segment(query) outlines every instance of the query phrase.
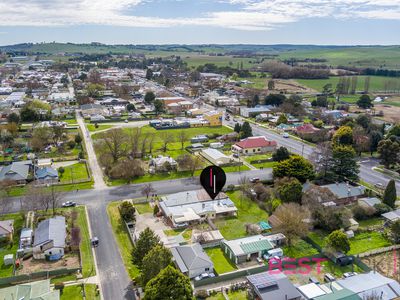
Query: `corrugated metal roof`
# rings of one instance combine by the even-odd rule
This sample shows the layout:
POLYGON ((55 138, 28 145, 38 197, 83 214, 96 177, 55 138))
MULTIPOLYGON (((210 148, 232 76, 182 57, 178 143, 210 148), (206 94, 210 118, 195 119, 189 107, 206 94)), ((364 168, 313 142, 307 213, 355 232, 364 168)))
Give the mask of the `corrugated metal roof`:
POLYGON ((273 246, 268 240, 264 239, 263 240, 253 241, 248 243, 242 244, 240 246, 244 253, 247 254, 255 253, 261 251, 269 250, 273 248, 273 246))

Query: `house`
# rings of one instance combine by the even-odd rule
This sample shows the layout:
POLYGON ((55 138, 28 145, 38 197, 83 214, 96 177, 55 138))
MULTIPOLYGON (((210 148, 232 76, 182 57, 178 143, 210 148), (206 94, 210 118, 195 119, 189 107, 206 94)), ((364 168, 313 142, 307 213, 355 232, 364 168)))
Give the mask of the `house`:
POLYGON ((400 296, 400 284, 396 281, 390 278, 384 276, 377 272, 371 271, 370 273, 366 273, 360 274, 336 281, 338 285, 351 291, 356 294, 362 299, 366 299, 372 295, 376 295, 380 296, 380 299, 385 300, 398 299, 400 296))
POLYGON ((178 103, 184 101, 186 101, 186 99, 182 97, 158 97, 155 99, 162 101, 165 107, 168 107, 169 104, 174 103, 178 103))
POLYGON ((234 204, 225 193, 219 193, 215 199, 211 199, 204 189, 199 190, 195 190, 187 192, 181 192, 161 197, 161 201, 158 203, 161 211, 171 225, 175 227, 182 227, 193 223, 197 223, 203 219, 208 218, 213 219, 220 216, 236 216, 237 209, 234 204))
POLYGON ((169 156, 164 156, 160 155, 155 158, 152 158, 149 163, 150 169, 152 169, 155 171, 161 172, 165 171, 169 171, 177 168, 177 164, 176 160, 169 156))
POLYGON ((224 238, 220 232, 219 230, 214 230, 206 231, 198 230, 194 229, 192 233, 192 242, 196 242, 200 243, 203 248, 218 247, 219 247, 224 238))
POLYGON ((213 164, 217 166, 222 166, 227 165, 231 163, 232 159, 223 153, 216 149, 208 148, 207 149, 203 149, 200 153, 201 155, 213 164))
POLYGON ((274 248, 274 246, 270 240, 266 236, 260 235, 255 235, 247 237, 233 240, 227 240, 223 241, 222 245, 222 249, 226 255, 230 260, 236 264, 243 263, 252 259, 253 258, 260 258, 270 250, 274 248))
POLYGON ((218 142, 219 141, 222 141, 233 142, 238 140, 239 134, 236 132, 230 132, 232 133, 225 134, 221 136, 217 137, 218 142))
POLYGON ((399 209, 392 211, 382 214, 382 216, 387 223, 392 223, 400 219, 400 209, 399 209))
POLYGON ((57 183, 59 179, 57 170, 49 166, 46 167, 38 168, 35 173, 35 179, 41 184, 53 184, 57 183))
POLYGON ((57 260, 61 258, 64 254, 65 243, 66 235, 66 228, 65 217, 61 216, 56 216, 56 217, 44 220, 45 221, 40 222, 34 232, 33 255, 34 259, 40 259, 57 260))
POLYGON ((220 111, 210 111, 203 114, 203 118, 209 122, 209 126, 221 126, 222 124, 222 114, 224 114, 220 111))
POLYGON ((260 114, 267 114, 267 115, 272 112, 271 111, 272 107, 268 105, 258 105, 254 107, 241 107, 240 110, 240 115, 247 118, 251 117, 255 117, 260 114))
POLYGON ((270 116, 268 113, 261 113, 256 116, 256 121, 260 122, 264 122, 269 120, 270 116))
POLYGON ((60 300, 60 291, 51 289, 50 284, 50 278, 45 280, 37 281, 15 285, 5 288, 0 289, 0 299, 5 300, 50 300, 60 300))
POLYGON ((5 239, 12 240, 14 231, 13 223, 14 225, 14 220, 3 220, 5 221, 0 221, 0 239, 5 239))
POLYGON ((99 104, 85 104, 80 106, 81 112, 84 118, 89 118, 92 116, 96 115, 100 115, 105 116, 109 114, 108 110, 106 107, 99 104))
POLYGON ((299 300, 302 298, 300 293, 283 272, 274 273, 268 271, 262 273, 251 275, 246 277, 248 282, 249 282, 254 299, 265 300, 299 300))
POLYGON ((206 142, 208 141, 208 137, 205 135, 198 135, 196 136, 192 138, 191 138, 190 142, 191 140, 191 143, 199 143, 206 142))
POLYGON ((14 182, 17 184, 26 184, 29 177, 30 166, 31 162, 27 163, 21 162, 14 162, 9 165, 3 167, 0 171, 0 181, 7 180, 14 182))
POLYGON ((174 247, 170 249, 173 256, 173 260, 176 265, 182 273, 186 275, 190 278, 194 278, 204 273, 213 273, 214 269, 213 263, 203 249, 199 243, 193 243, 193 244, 174 247))
POLYGON ((369 207, 374 208, 375 205, 380 204, 381 204, 381 200, 375 197, 369 197, 365 198, 362 198, 358 199, 358 204, 365 207, 369 207))
POLYGON ((232 145, 232 152, 239 153, 244 155, 261 154, 275 151, 277 145, 276 141, 271 141, 266 138, 267 137, 261 136, 256 136, 254 137, 250 137, 242 140, 232 145))
POLYGON ((301 126, 298 126, 296 129, 297 134, 301 135, 312 134, 313 134, 321 130, 315 127, 312 124, 308 123, 307 123, 301 126))
POLYGON ((327 284, 311 283, 307 284, 297 287, 298 290, 304 298, 302 299, 313 300, 361 300, 361 298, 353 292, 341 286, 336 282, 332 282, 327 284))

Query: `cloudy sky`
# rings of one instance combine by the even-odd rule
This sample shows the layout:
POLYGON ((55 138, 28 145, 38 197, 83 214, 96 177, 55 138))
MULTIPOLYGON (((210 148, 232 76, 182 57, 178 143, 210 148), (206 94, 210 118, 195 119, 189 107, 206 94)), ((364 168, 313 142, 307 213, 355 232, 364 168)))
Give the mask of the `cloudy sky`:
POLYGON ((400 44, 400 0, 0 0, 0 45, 24 42, 56 41, 61 42, 77 42, 130 43, 134 44, 153 43, 159 44, 172 43, 244 43, 267 44, 283 43, 302 44, 400 44))

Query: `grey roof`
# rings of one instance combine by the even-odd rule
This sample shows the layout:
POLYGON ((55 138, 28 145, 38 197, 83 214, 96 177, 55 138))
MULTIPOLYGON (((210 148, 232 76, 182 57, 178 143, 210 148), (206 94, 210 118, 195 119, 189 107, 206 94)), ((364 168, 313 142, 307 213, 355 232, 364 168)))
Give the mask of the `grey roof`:
POLYGON ((44 168, 39 168, 36 172, 36 178, 39 179, 44 179, 48 177, 54 178, 58 178, 58 171, 55 169, 51 167, 42 167, 44 168))
POLYGON ((343 182, 341 183, 336 183, 323 186, 324 187, 326 187, 334 193, 339 199, 351 197, 357 197, 363 195, 365 191, 365 187, 363 186, 353 186, 343 182))
POLYGON ((12 180, 24 180, 28 179, 29 171, 29 166, 28 164, 20 163, 13 162, 13 163, 7 166, 4 166, 0 171, 0 181, 5 179, 12 180))
POLYGON ((399 209, 392 211, 382 214, 382 218, 383 217, 388 220, 393 222, 394 221, 398 220, 399 218, 400 220, 400 209, 399 209))
POLYGON ((5 221, 0 221, 0 236, 9 234, 13 232, 13 228, 14 220, 3 220, 5 221))
POLYGON ((50 279, 46 279, 48 280, 36 281, 22 284, 0 289, 0 299, 5 300, 14 300, 18 299, 31 300, 60 300, 60 294, 59 290, 52 290, 50 287, 50 279))
POLYGON ((337 281, 338 284, 351 291, 357 294, 362 298, 369 295, 374 294, 382 295, 382 300, 394 299, 400 296, 400 284, 394 280, 386 277, 376 272, 371 271, 371 273, 361 274, 343 279, 337 281))
POLYGON ((367 198, 363 198, 359 199, 359 202, 361 202, 367 205, 368 206, 372 207, 377 204, 380 204, 381 202, 381 200, 375 197, 369 197, 367 198))
POLYGON ((192 270, 204 268, 213 268, 213 264, 211 260, 205 252, 199 243, 195 243, 190 245, 179 246, 171 249, 174 258, 178 266, 182 272, 186 272, 192 270))
POLYGON ((282 272, 274 274, 268 271, 261 273, 248 276, 247 275, 247 279, 255 290, 260 299, 265 300, 286 300, 297 299, 302 296, 296 288, 282 272))
POLYGON ((53 241, 54 248, 55 247, 65 248, 66 230, 65 217, 61 216, 56 216, 56 217, 44 220, 45 221, 40 222, 34 233, 34 247, 48 242, 53 241))
POLYGON ((103 109, 104 107, 102 105, 98 104, 85 104, 80 106, 81 110, 96 109, 103 109))

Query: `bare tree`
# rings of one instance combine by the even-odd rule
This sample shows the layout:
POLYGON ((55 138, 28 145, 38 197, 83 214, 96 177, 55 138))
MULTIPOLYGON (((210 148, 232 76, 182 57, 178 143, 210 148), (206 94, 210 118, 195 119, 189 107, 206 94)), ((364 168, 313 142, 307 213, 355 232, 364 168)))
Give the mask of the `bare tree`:
POLYGON ((150 133, 148 132, 142 135, 141 143, 141 147, 140 154, 142 158, 145 155, 146 149, 147 144, 149 139, 150 139, 150 133))
POLYGON ((152 134, 151 134, 148 139, 148 149, 150 154, 152 154, 154 140, 155 140, 156 135, 152 134))
POLYGON ((181 144, 181 149, 185 148, 184 147, 184 143, 188 141, 188 135, 186 130, 180 130, 178 134, 178 138, 181 144))
POLYGON ((171 132, 167 131, 163 131, 160 135, 161 138, 163 142, 163 152, 166 152, 168 144, 174 141, 174 136, 171 132))
POLYGON ((326 177, 327 173, 331 168, 333 163, 332 158, 333 151, 331 142, 323 142, 318 144, 314 151, 311 153, 310 158, 309 158, 313 165, 317 173, 321 174, 324 177, 326 177))
POLYGON ((152 195, 155 191, 155 190, 152 185, 151 183, 148 183, 144 185, 141 189, 141 191, 142 195, 146 196, 147 200, 148 199, 151 193, 152 195))
POLYGON ((12 207, 12 201, 8 199, 7 200, 7 195, 5 191, 1 190, 0 193, 0 215, 6 214, 10 212, 12 207))
POLYGON ((146 173, 145 172, 142 161, 137 159, 132 160, 128 159, 119 162, 111 169, 110 173, 110 177, 113 178, 118 178, 127 180, 127 183, 130 183, 133 179, 137 177, 142 176, 146 173))
POLYGON ((104 133, 103 138, 103 142, 105 146, 107 152, 112 156, 114 164, 115 163, 122 157, 125 156, 127 151, 126 144, 126 136, 122 129, 113 129, 104 133))
POLYGON ((250 191, 251 187, 251 183, 250 182, 246 176, 241 176, 238 181, 239 189, 241 192, 241 201, 240 205, 242 206, 243 201, 245 197, 250 197, 251 195, 250 191))
POLYGON ((55 216, 56 208, 59 207, 64 195, 56 186, 52 185, 50 188, 49 195, 50 203, 53 214, 55 216))
POLYGON ((138 154, 138 150, 140 142, 141 136, 141 128, 137 127, 135 128, 131 128, 128 135, 129 137, 129 141, 131 149, 131 154, 133 158, 138 154))

